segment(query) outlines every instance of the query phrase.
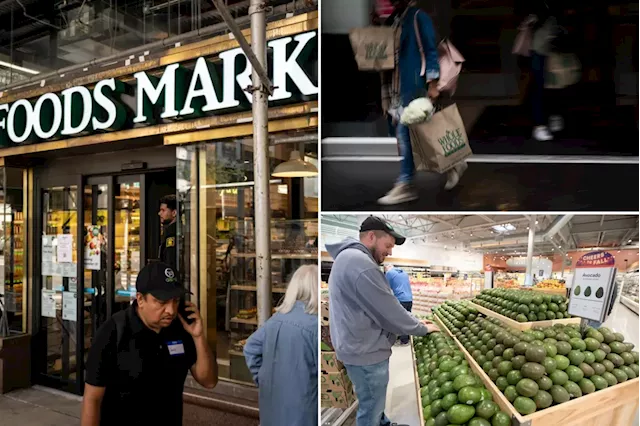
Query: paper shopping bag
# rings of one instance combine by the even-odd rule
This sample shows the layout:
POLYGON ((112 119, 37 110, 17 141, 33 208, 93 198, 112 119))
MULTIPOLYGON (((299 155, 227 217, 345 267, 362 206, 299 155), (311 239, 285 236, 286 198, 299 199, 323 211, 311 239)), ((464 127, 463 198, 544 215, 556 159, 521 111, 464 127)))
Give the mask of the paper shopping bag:
POLYGON ((574 54, 560 54, 555 52, 548 55, 545 72, 545 88, 550 89, 561 89, 578 83, 582 77, 582 67, 578 57, 574 54))
POLYGON ((390 27, 368 27, 351 30, 349 36, 357 64, 359 69, 365 71, 381 71, 394 69, 395 65, 394 30, 390 27))
POLYGON ((444 173, 461 161, 472 155, 466 131, 456 104, 435 113, 430 120, 422 123, 414 124, 409 126, 414 162, 416 170, 426 170, 444 173))

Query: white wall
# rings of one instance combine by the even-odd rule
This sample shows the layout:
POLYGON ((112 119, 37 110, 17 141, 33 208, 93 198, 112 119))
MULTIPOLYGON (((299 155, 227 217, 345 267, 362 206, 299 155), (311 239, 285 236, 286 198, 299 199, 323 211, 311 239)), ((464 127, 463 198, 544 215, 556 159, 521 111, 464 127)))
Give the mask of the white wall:
POLYGON ((370 21, 370 15, 372 0, 322 0, 321 14, 322 24, 322 33, 335 34, 348 34, 351 29, 365 27, 369 25, 370 21))

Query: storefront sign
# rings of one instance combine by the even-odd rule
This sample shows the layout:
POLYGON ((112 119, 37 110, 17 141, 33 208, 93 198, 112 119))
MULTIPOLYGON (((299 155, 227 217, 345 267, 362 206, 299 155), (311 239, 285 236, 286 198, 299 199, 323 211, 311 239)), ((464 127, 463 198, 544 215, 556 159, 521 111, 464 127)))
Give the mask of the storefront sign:
MULTIPOLYGON (((63 90, 60 94, 47 93, 34 100, 22 99, 9 104, 0 104, 0 146, 72 137, 98 132, 120 130, 138 124, 154 124, 163 120, 172 120, 196 117, 209 114, 249 109, 253 96, 245 90, 252 86, 252 68, 240 47, 218 54, 220 62, 212 63, 203 57, 198 58, 192 70, 177 64, 168 65, 160 77, 144 72, 134 73, 135 88, 113 78, 97 82, 92 90, 80 85, 63 90), (135 95, 134 110, 121 98, 130 93, 135 95)), ((304 69, 317 46, 317 31, 313 31, 269 41, 268 47, 272 53, 269 72, 274 86, 273 93, 268 100, 275 103, 295 102, 305 97, 316 97, 319 89, 304 69)))
POLYGON ((613 257, 609 253, 603 252, 592 252, 583 256, 578 260, 573 279, 573 285, 570 294, 570 300, 568 311, 571 315, 575 315, 580 317, 598 321, 603 321, 607 316, 616 270, 613 266, 616 261, 610 262, 613 257))

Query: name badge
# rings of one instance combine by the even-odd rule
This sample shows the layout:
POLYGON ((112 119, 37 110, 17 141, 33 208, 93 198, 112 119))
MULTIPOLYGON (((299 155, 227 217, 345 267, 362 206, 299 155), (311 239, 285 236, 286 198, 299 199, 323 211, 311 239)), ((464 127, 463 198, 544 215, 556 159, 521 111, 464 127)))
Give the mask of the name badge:
POLYGON ((184 346, 182 340, 178 341, 167 342, 167 345, 170 355, 175 356, 184 354, 184 346))

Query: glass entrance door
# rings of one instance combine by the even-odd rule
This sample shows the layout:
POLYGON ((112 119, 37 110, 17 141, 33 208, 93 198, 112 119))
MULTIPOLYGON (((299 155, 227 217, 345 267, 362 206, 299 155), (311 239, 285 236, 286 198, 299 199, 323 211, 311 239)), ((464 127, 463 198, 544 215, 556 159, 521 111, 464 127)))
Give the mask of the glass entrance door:
POLYGON ((33 342, 37 349, 35 360, 37 369, 45 383, 53 383, 66 390, 76 393, 82 375, 83 361, 76 356, 81 349, 83 323, 78 322, 83 319, 79 312, 77 268, 78 220, 78 185, 61 185, 42 189, 40 201, 42 214, 40 248, 39 277, 40 285, 33 304, 40 309, 35 310, 36 338, 33 342))
POLYGON ((128 176, 106 176, 78 179, 78 185, 61 185, 41 189, 40 208, 42 212, 40 251, 40 293, 36 295, 38 307, 33 317, 40 328, 34 342, 36 354, 35 365, 39 383, 81 394, 84 381, 84 366, 95 335, 100 326, 115 313, 128 307, 136 296, 135 282, 146 258, 144 239, 145 222, 144 195, 144 175, 128 176))

